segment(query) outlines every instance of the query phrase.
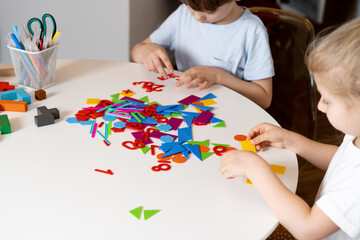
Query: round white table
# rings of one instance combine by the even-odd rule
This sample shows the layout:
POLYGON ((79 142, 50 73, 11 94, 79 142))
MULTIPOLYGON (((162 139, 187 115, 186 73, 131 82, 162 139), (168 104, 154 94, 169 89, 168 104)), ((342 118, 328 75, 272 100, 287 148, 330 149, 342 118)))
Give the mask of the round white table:
MULTIPOLYGON (((0 112, 0 115, 7 114, 11 123, 12 133, 0 136, 0 239, 13 240, 52 240, 145 239, 167 240, 202 239, 265 239, 279 223, 253 185, 245 184, 246 179, 242 178, 227 180, 219 172, 219 157, 214 154, 202 162, 191 153, 186 163, 181 164, 171 163, 172 168, 168 171, 154 172, 150 168, 157 164, 157 159, 149 153, 143 154, 140 150, 132 151, 123 147, 121 142, 134 139, 129 132, 111 134, 109 138, 111 145, 107 147, 99 137, 92 138, 89 133, 89 127, 68 123, 64 120, 74 116, 82 107, 88 107, 85 102, 89 98, 110 99, 110 95, 129 89, 137 94, 131 97, 138 99, 147 95, 150 102, 155 101, 163 105, 171 105, 191 95, 202 97, 210 93, 215 95, 214 116, 225 121, 226 128, 213 128, 212 125, 192 127, 193 140, 200 141, 210 139, 210 143, 222 143, 241 149, 240 143, 233 138, 236 134, 246 135, 253 126, 262 122, 276 123, 274 119, 254 103, 242 96, 222 86, 214 86, 206 90, 190 89, 183 87, 175 87, 175 79, 162 81, 158 80, 159 75, 146 71, 143 65, 124 62, 89 60, 57 60, 56 84, 46 89, 47 99, 41 101, 35 100, 33 91, 28 91, 32 99, 32 103, 26 113, 10 112, 0 112), (61 117, 52 125, 37 128, 34 122, 36 107, 58 108, 61 117), (145 221, 143 217, 136 219, 129 211, 141 206, 146 210, 160 209, 158 213, 145 221), (147 92, 139 85, 134 86, 132 82, 148 81, 165 85, 162 92, 147 92), (112 170, 114 175, 95 172, 94 169, 112 170)), ((285 175, 278 175, 282 182, 292 191, 296 190, 298 175, 298 166, 295 154, 283 149, 271 148, 267 151, 257 153, 270 163, 286 167, 285 175)), ((15 77, 1 77, 0 81, 8 81, 12 84, 16 84, 15 77)))

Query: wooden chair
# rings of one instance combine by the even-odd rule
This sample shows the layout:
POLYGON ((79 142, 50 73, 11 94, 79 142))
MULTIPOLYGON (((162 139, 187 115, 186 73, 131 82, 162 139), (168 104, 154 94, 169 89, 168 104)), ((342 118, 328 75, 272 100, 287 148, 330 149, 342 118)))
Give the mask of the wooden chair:
POLYGON ((317 93, 315 84, 308 71, 305 65, 304 54, 308 45, 312 40, 314 36, 314 29, 312 23, 306 18, 295 13, 279 9, 263 7, 253 7, 249 10, 262 20, 267 29, 269 37, 269 41, 274 62, 275 74, 273 78, 273 97, 272 104, 267 110, 278 122, 284 128, 297 132, 310 138, 315 139, 316 135, 317 117, 317 93))

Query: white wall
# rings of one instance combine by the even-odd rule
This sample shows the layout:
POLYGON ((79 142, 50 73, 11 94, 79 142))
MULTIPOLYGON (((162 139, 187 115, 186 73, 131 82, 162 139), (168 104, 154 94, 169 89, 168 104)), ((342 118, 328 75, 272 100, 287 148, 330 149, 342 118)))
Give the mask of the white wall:
POLYGON ((170 14, 173 9, 169 7, 178 2, 177 0, 0 0, 0 63, 7 63, 11 61, 10 55, 3 37, 12 30, 13 25, 21 26, 23 22, 27 22, 30 18, 35 17, 41 18, 44 13, 51 13, 57 21, 58 29, 62 32, 61 45, 58 52, 58 58, 91 59, 98 59, 128 61, 130 48, 137 42, 142 40, 151 32, 170 14))

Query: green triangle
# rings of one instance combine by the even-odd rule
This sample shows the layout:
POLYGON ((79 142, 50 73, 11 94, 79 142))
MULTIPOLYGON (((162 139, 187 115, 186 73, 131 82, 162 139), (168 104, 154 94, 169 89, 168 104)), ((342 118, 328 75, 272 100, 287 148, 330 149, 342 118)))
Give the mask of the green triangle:
POLYGON ((181 117, 183 116, 179 113, 176 113, 172 112, 170 116, 173 117, 181 117))
POLYGON ((200 141, 188 141, 189 144, 194 145, 200 145, 209 146, 210 142, 209 138, 208 140, 200 141))
POLYGON ((141 147, 141 151, 144 153, 142 154, 146 154, 151 148, 147 146, 146 146, 142 148, 141 147))
POLYGON ((144 96, 144 97, 139 99, 140 101, 144 101, 146 103, 150 102, 148 100, 148 96, 144 96))
POLYGON ((157 102, 153 101, 155 102, 148 103, 148 105, 151 105, 156 104, 160 106, 163 106, 157 102))
POLYGON ((135 217, 138 219, 140 219, 142 210, 143 207, 141 206, 139 207, 129 211, 129 213, 130 213, 135 217))
POLYGON ((202 152, 201 155, 202 160, 204 160, 214 154, 214 152, 202 152))
POLYGON ((146 220, 154 215, 160 211, 161 210, 144 210, 144 220, 146 220))
POLYGON ((231 145, 228 144, 224 144, 214 143, 210 143, 214 146, 220 146, 227 147, 231 145))
POLYGON ((225 128, 226 127, 224 121, 223 121, 219 123, 218 124, 213 126, 215 128, 225 128))
POLYGON ((116 102, 118 100, 119 94, 119 93, 115 94, 114 94, 110 96, 113 102, 116 102))

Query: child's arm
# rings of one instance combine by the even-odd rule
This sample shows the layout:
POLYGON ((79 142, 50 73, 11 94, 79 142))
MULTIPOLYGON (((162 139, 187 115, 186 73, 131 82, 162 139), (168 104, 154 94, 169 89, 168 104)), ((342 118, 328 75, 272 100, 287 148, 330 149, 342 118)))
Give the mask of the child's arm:
POLYGON ((131 60, 138 63, 143 63, 145 67, 148 71, 151 71, 156 73, 160 73, 163 77, 168 78, 167 74, 162 64, 164 64, 171 74, 174 70, 167 53, 165 49, 159 45, 151 42, 149 37, 143 41, 135 45, 130 54, 131 60))
POLYGON ((220 84, 233 90, 241 94, 256 103, 260 106, 265 109, 269 107, 271 102, 272 96, 272 78, 263 79, 249 82, 241 80, 229 73, 221 69, 216 67, 206 66, 196 66, 186 71, 180 76, 180 80, 176 82, 176 86, 180 86, 184 84, 189 88, 197 86, 201 89, 207 88, 214 84, 220 84))
POLYGON ((248 135, 248 139, 252 139, 252 144, 256 145, 257 150, 264 150, 264 147, 271 146, 285 148, 297 154, 307 160, 314 165, 320 169, 326 171, 329 164, 331 160, 338 148, 338 146, 320 143, 309 139, 301 135, 279 127, 266 123, 258 125, 251 129, 248 135))
POLYGON ((258 155, 249 151, 231 151, 224 154, 221 158, 220 172, 227 178, 232 178, 242 176, 248 177, 260 193, 278 219, 281 224, 286 228, 298 239, 321 239, 339 230, 336 224, 315 205, 311 208, 299 197, 286 188, 275 174, 267 162, 258 155))

